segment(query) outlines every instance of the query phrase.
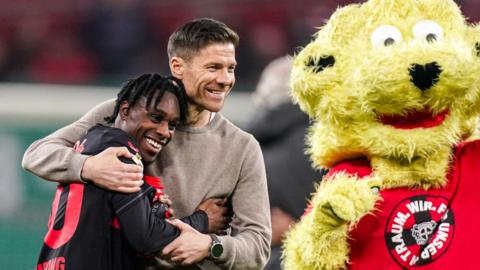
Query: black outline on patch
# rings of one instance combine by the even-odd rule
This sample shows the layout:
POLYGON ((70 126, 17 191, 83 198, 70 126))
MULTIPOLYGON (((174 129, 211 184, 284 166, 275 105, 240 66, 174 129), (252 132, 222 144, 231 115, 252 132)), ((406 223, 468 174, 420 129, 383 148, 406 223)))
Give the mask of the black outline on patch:
POLYGON ((395 263, 400 266, 404 270, 408 270, 413 268, 425 266, 430 264, 434 262, 443 256, 450 247, 451 244, 454 240, 455 232, 456 228, 455 223, 455 216, 452 209, 450 208, 451 202, 447 197, 439 195, 439 196, 432 195, 426 194, 418 194, 420 195, 415 195, 404 199, 397 203, 393 209, 390 213, 386 222, 384 233, 384 241, 385 247, 395 263), (450 213, 451 211, 453 221, 454 229, 452 232, 451 239, 444 248, 444 252, 441 253, 438 257, 426 264, 412 266, 406 267, 400 264, 394 256, 389 248, 386 237, 386 235, 390 233, 387 231, 389 223, 392 217, 393 213, 396 213, 399 206, 402 202, 406 201, 419 196, 425 196, 426 198, 430 197, 437 198, 442 198, 448 202, 447 208, 450 213))

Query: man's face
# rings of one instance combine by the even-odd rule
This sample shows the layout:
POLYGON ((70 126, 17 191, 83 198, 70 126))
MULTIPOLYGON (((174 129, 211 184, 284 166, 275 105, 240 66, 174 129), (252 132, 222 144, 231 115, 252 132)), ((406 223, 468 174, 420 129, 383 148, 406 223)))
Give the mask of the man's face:
POLYGON ((129 107, 128 103, 122 104, 120 110, 121 123, 119 127, 137 140, 144 163, 150 163, 155 160, 162 147, 166 145, 170 140, 173 134, 179 118, 180 112, 178 100, 174 94, 166 91, 158 104, 151 103, 148 109, 146 106, 146 98, 141 97, 134 107, 129 107))
POLYGON ((216 112, 220 111, 224 104, 224 100, 232 88, 235 82, 235 76, 234 72, 236 67, 235 48, 233 44, 229 43, 215 43, 206 46, 202 49, 190 59, 184 62, 184 67, 182 77, 186 92, 189 98, 190 103, 194 105, 201 110, 205 109, 209 111, 216 112))

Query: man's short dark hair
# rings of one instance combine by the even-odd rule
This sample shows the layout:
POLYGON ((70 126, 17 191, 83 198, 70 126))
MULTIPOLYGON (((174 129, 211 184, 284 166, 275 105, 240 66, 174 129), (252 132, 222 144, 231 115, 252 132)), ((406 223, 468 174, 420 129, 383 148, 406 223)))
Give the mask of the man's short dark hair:
POLYGON ((187 109, 187 100, 185 91, 182 82, 172 76, 167 77, 154 73, 144 74, 132 79, 129 79, 123 86, 120 92, 118 93, 115 105, 114 111, 111 116, 105 118, 106 122, 111 124, 114 123, 120 109, 122 102, 126 101, 129 105, 129 107, 134 107, 137 103, 140 97, 146 97, 146 108, 148 108, 152 103, 157 104, 160 102, 165 92, 170 92, 174 94, 178 100, 180 111, 180 123, 184 124, 186 122, 188 110, 187 109))
POLYGON ((236 32, 231 29, 222 22, 209 18, 200 18, 188 22, 175 31, 170 37, 168 43, 168 54, 169 58, 176 56, 188 61, 192 58, 192 56, 202 49, 211 44, 220 43, 230 43, 237 47, 239 38, 236 32))

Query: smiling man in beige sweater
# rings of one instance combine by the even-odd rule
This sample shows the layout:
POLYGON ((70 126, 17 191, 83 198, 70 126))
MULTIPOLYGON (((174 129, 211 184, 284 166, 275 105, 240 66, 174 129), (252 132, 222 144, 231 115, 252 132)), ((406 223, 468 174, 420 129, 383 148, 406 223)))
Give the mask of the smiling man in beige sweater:
MULTIPOLYGON (((182 231, 182 235, 164 249, 161 257, 176 265, 171 267, 182 269, 261 269, 268 259, 271 228, 264 162, 258 143, 252 136, 235 126, 220 114, 225 99, 235 83, 235 48, 238 42, 237 34, 221 22, 206 18, 189 21, 171 35, 168 46, 169 62, 172 75, 183 81, 188 97, 189 114, 186 126, 179 126, 173 139, 162 151, 157 161, 145 169, 149 174, 162 176, 166 192, 174 203, 175 215, 181 217, 191 214, 202 201, 209 198, 228 198, 226 205, 234 212, 228 235, 204 235, 184 224, 176 223, 182 231)), ((95 156, 84 156, 70 150, 74 143, 91 127, 98 123, 106 124, 104 118, 112 113, 115 100, 109 100, 97 106, 77 121, 32 144, 26 152, 22 164, 24 168, 43 178, 59 182, 65 180, 90 182, 107 189, 123 192, 137 192, 142 182, 141 169, 134 165, 128 165, 120 162, 117 157, 130 155, 127 149, 111 148, 95 156)))

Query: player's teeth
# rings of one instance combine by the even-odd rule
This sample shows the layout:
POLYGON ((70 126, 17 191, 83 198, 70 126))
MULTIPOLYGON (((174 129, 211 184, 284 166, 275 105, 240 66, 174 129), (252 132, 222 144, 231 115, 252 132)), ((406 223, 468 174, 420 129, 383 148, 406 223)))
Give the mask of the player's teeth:
POLYGON ((147 138, 147 142, 156 148, 160 148, 160 144, 159 144, 151 139, 147 138))

